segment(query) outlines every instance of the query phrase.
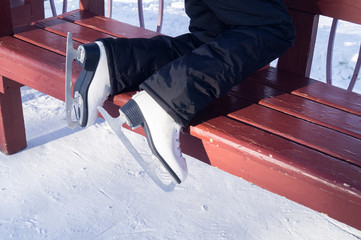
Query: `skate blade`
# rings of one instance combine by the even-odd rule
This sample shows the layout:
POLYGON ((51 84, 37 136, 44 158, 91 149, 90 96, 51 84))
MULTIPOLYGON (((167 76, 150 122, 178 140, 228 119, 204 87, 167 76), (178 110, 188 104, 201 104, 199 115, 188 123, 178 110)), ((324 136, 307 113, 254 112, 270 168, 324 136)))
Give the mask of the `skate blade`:
POLYGON ((72 96, 72 66, 73 60, 77 58, 80 54, 80 51, 74 49, 72 35, 69 31, 67 35, 66 57, 65 80, 65 96, 66 114, 68 127, 73 128, 74 128, 80 125, 79 122, 78 104, 76 99, 75 101, 73 97, 72 96))
POLYGON ((157 160, 156 161, 148 162, 144 160, 136 149, 129 140, 124 134, 122 130, 122 126, 126 121, 121 112, 119 117, 115 118, 111 117, 106 110, 102 106, 97 106, 99 111, 115 133, 130 153, 154 182, 162 189, 166 192, 173 191, 176 185, 175 180, 171 176, 168 171, 164 169, 162 164, 157 160))

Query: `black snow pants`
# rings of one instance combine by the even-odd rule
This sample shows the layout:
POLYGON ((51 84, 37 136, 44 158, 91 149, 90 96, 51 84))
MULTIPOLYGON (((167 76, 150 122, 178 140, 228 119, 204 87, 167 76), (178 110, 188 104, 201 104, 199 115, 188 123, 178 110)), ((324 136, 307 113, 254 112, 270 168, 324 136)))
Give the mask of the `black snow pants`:
MULTIPOLYGON (((250 25, 233 25, 215 18, 211 8, 207 7, 201 11, 209 12, 213 20, 220 22, 214 33, 207 31, 204 38, 198 36, 202 29, 198 29, 196 34, 192 33, 193 26, 190 33, 175 37, 159 36, 148 39, 102 39, 107 51, 112 90, 111 94, 116 94, 131 90, 142 89, 152 96, 175 120, 183 126, 187 126, 197 113, 208 105, 213 99, 221 97, 237 84, 256 71, 281 55, 292 45, 294 37, 294 30, 291 21, 284 21, 288 16, 282 16, 280 23, 250 25)), ((198 22, 195 16, 190 16, 193 25, 198 22)), ((244 0, 233 0, 236 2, 244 0)))

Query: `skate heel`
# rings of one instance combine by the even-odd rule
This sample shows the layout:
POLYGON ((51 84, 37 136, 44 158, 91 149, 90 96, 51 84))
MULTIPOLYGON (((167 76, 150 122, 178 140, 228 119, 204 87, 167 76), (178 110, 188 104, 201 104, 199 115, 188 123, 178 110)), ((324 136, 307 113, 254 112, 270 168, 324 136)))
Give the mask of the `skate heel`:
POLYGON ((100 49, 97 43, 90 43, 88 44, 80 45, 78 49, 79 53, 76 59, 77 63, 81 65, 82 69, 79 75, 77 80, 74 85, 74 89, 73 95, 75 100, 74 105, 75 118, 77 119, 78 123, 81 127, 86 127, 88 124, 88 91, 91 84, 95 75, 95 72, 98 66, 100 57, 100 49))
POLYGON ((78 51, 79 51, 79 55, 76 59, 77 63, 79 63, 84 70, 89 71, 95 71, 97 67, 99 61, 100 55, 100 51, 99 46, 95 43, 90 43, 88 44, 80 45, 78 51))
POLYGON ((142 125, 144 122, 144 118, 138 105, 133 99, 131 99, 120 109, 126 117, 127 123, 132 129, 135 129, 142 125))
POLYGON ((74 48, 73 43, 72 34, 68 31, 66 50, 65 86, 65 97, 67 122, 69 127, 74 128, 78 126, 85 127, 92 125, 95 121, 98 114, 97 107, 103 104, 106 97, 109 96, 110 90, 110 83, 106 53, 102 42, 97 42, 80 45, 76 51, 74 48), (72 82, 72 66, 74 58, 81 67, 81 71, 74 85, 72 82))

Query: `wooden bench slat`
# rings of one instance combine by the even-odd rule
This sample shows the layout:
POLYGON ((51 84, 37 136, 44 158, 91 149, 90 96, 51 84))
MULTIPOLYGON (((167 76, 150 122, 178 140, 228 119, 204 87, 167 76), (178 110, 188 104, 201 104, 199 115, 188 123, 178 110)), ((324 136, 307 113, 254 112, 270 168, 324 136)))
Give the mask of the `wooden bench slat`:
POLYGON ((361 95, 353 92, 349 92, 346 90, 321 82, 313 79, 295 75, 291 73, 270 67, 254 74, 249 78, 253 81, 259 82, 265 85, 282 90, 283 91, 315 101, 341 110, 361 116, 361 95))
POLYGON ((240 123, 225 117, 220 117, 191 128, 191 134, 203 140, 204 147, 210 156, 210 164, 256 184, 278 194, 322 212, 327 211, 328 215, 340 219, 348 219, 349 223, 358 224, 359 219, 357 215, 361 214, 360 184, 360 168, 356 166, 287 140, 280 137, 245 124, 240 123), (352 181, 354 188, 347 183, 352 181))
MULTIPOLYGON (((11 79, 16 79, 20 83, 40 91, 64 101, 65 99, 64 93, 65 89, 65 85, 64 81, 65 77, 65 57, 17 39, 9 36, 0 37, 0 75, 4 76, 11 79)), ((73 64, 73 81, 75 82, 77 77, 79 74, 81 69, 78 64, 73 64)))
POLYGON ((73 39, 80 42, 84 43, 88 43, 93 42, 100 38, 105 38, 114 37, 110 35, 90 28, 79 25, 57 18, 49 18, 47 19, 46 19, 34 22, 33 25, 39 28, 47 30, 65 37, 67 36, 67 32, 71 32, 73 35, 73 39))
MULTIPOLYGON (((46 49, 62 55, 65 56, 66 54, 66 37, 47 31, 38 28, 34 26, 21 26, 23 27, 16 28, 14 32, 15 32, 14 37, 46 49)), ((74 41, 73 40, 74 48, 78 48, 80 44, 80 42, 74 41)))
POLYGON ((295 90, 309 85, 318 81, 310 78, 306 78, 302 76, 299 76, 285 71, 279 70, 273 67, 270 67, 255 73, 248 79, 258 82, 261 84, 265 85, 281 90, 281 91, 290 93, 295 90))
POLYGON ((277 96, 278 95, 284 94, 284 91, 282 91, 278 89, 267 86, 255 81, 251 81, 250 79, 246 79, 238 85, 232 88, 230 92, 230 94, 234 95, 235 96, 244 98, 255 103, 259 102, 260 100, 268 98, 277 96))
POLYGON ((269 107, 296 117, 301 118, 306 120, 341 132, 357 138, 361 139, 361 117, 329 106, 325 105, 303 98, 294 95, 288 94, 284 94, 274 97, 261 100, 259 104, 269 107))
POLYGON ((359 217, 361 213, 361 204, 359 192, 359 187, 354 188, 346 182, 352 182, 353 186, 360 186, 360 173, 358 167, 338 160, 308 148, 246 125, 240 124, 230 119, 222 117, 207 122, 191 129, 191 134, 204 139, 203 144, 210 157, 210 164, 237 176, 241 177, 261 187, 304 205, 338 219, 347 221, 349 225, 359 226, 359 217), (216 132, 210 129, 218 129, 216 132))
POLYGON ((361 166, 361 159, 358 157, 361 156, 361 140, 321 126, 303 120, 256 104, 254 104, 246 108, 241 109, 229 115, 234 118, 256 127, 273 133, 301 144, 333 156, 350 162, 359 166, 361 166))
POLYGON ((292 93, 299 96, 310 99, 314 101, 318 102, 352 113, 361 116, 361 95, 354 92, 350 92, 340 88, 327 84, 320 82, 315 83, 305 87, 294 90, 292 93))
POLYGON ((134 26, 101 16, 98 16, 85 11, 76 10, 57 16, 60 18, 98 31, 103 32, 116 37, 125 38, 123 37, 132 38, 137 38, 141 37, 146 38, 150 38, 161 34, 152 31, 134 26))
POLYGON ((245 98, 255 103, 259 102, 260 104, 300 118, 350 135, 355 137, 361 139, 361 117, 345 111, 315 102, 311 100, 285 93, 281 91, 255 81, 247 80, 233 88, 230 92, 232 94, 239 97, 245 98))
MULTIPOLYGON (((279 170, 291 175, 301 175, 306 178, 311 178, 318 181, 322 184, 331 185, 335 188, 344 189, 345 183, 355 187, 350 187, 350 191, 361 193, 361 182, 360 167, 348 163, 296 143, 276 135, 226 117, 221 116, 210 120, 206 122, 190 128, 190 133, 194 136, 198 137, 216 146, 219 150, 222 148, 235 150, 247 154, 252 154, 255 161, 265 161, 267 165, 278 165, 279 170), (327 167, 324 165, 327 161, 327 167)), ((235 170, 238 174, 242 174, 242 161, 232 161, 235 170)), ((228 157, 224 155, 223 160, 228 157)), ((361 195, 356 198, 361 199, 361 195)), ((259 176, 263 178, 268 176, 259 176)))
MULTIPOLYGON (((73 32, 74 46, 76 49, 80 44, 92 42, 99 38, 113 37, 113 36, 91 29, 95 26, 83 25, 79 25, 57 18, 49 18, 43 20, 34 22, 32 26, 26 26, 18 27, 15 31, 14 36, 18 38, 41 47, 60 54, 65 56, 66 46, 66 38, 67 32, 73 32)), ((139 37, 149 37, 148 30, 142 31, 138 31, 137 33, 139 37)), ((91 14, 83 11, 79 11, 85 14, 80 14, 79 17, 89 17, 89 14, 95 16, 91 14)), ((104 21, 107 22, 108 18, 105 18, 104 21)), ((100 28, 102 24, 98 22, 100 28)), ((132 26, 130 27, 137 28, 132 26)))
POLYGON ((206 108, 199 112, 196 117, 192 121, 190 125, 195 126, 210 119, 215 118, 221 116, 226 116, 233 112, 234 112, 240 109, 245 108, 253 104, 251 101, 242 98, 236 97, 229 93, 222 97, 223 98, 216 99, 209 104, 206 108))

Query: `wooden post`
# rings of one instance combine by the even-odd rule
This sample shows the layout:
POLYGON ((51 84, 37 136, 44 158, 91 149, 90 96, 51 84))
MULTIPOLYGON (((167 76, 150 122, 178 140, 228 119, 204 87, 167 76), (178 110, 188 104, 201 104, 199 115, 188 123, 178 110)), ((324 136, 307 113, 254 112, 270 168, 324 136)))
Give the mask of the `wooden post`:
POLYGON ((11 16, 10 5, 10 1, 8 0, 4 0, 6 1, 0 1, 0 37, 3 36, 10 35, 13 33, 11 16))
POLYGON ((291 17, 294 22, 296 33, 296 39, 293 46, 283 55, 279 58, 277 67, 282 70, 294 73, 302 76, 309 77, 311 69, 314 49, 315 45, 319 16, 314 14, 306 13, 290 10, 291 17))
POLYGON ((79 6, 81 10, 85 10, 95 14, 104 16, 105 9, 104 4, 104 0, 79 0, 79 6))
POLYGON ((0 76, 0 149, 4 154, 9 155, 18 152, 26 147, 26 138, 24 120, 23 116, 21 96, 20 89, 21 85, 2 76, 0 76))
POLYGON ((44 17, 44 0, 26 0, 22 2, 20 1, 13 2, 10 7, 11 7, 11 11, 12 23, 14 27, 22 25, 29 24, 33 21, 43 19, 44 17))
MULTIPOLYGON (((34 21, 42 19, 44 19, 45 16, 44 11, 44 1, 42 0, 31 0, 31 20, 34 21)), ((30 0, 26 0, 28 1, 30 0)))

